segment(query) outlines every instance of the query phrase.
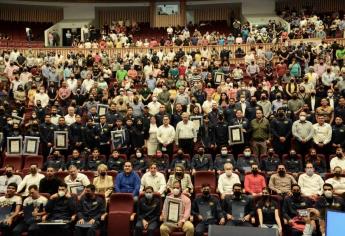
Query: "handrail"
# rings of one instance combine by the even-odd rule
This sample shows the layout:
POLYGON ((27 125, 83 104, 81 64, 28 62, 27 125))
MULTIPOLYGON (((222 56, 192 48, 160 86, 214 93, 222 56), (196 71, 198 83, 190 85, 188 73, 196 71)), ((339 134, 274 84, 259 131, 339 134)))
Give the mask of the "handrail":
MULTIPOLYGON (((57 47, 53 48, 40 48, 20 47, 16 47, 19 52, 27 53, 30 51, 33 55, 37 55, 40 53, 54 52, 61 55, 65 56, 72 51, 76 53, 82 53, 86 55, 91 51, 94 52, 101 52, 102 50, 112 57, 112 56, 120 54, 122 56, 131 53, 135 54, 138 53, 145 53, 151 48, 139 47, 120 48, 92 49, 68 48, 57 47)), ((270 43, 261 43, 259 44, 235 44, 222 46, 220 45, 209 45, 205 47, 211 50, 214 48, 219 51, 225 48, 230 49, 234 53, 238 47, 241 47, 245 53, 249 52, 253 46, 254 47, 257 48, 258 46, 262 46, 264 50, 271 48, 275 48, 278 46, 284 46, 283 43, 274 44, 270 43)), ((205 46, 170 46, 168 47, 156 47, 153 49, 158 50, 161 48, 166 52, 171 50, 176 51, 182 48, 185 52, 189 52, 199 50, 205 46)), ((295 45, 303 42, 320 43, 322 40, 315 38, 311 39, 291 40, 289 42, 290 45, 295 45)), ((345 38, 332 38, 324 40, 328 43, 332 43, 334 41, 342 45, 345 45, 345 38)), ((9 48, 0 45, 0 50, 9 48)))

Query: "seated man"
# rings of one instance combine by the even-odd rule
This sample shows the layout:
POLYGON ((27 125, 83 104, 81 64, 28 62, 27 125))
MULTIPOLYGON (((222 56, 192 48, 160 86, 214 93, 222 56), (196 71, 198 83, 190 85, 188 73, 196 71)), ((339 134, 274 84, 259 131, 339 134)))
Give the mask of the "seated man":
POLYGON ((77 150, 79 149, 74 149, 72 152, 72 157, 67 161, 65 166, 67 170, 72 165, 74 165, 78 170, 82 170, 81 171, 85 169, 85 162, 81 156, 79 151, 77 150))
POLYGON ((277 173, 273 174, 270 178, 269 183, 269 188, 277 194, 284 196, 287 195, 291 195, 291 187, 292 185, 297 183, 293 176, 289 174, 286 173, 285 166, 282 164, 280 164, 277 169, 277 173))
POLYGON ((242 194, 242 187, 240 183, 237 183, 233 185, 233 195, 230 195, 226 196, 223 202, 223 209, 226 215, 227 222, 226 225, 235 226, 246 226, 251 227, 252 225, 250 222, 252 216, 254 216, 255 212, 253 207, 252 198, 246 195, 242 194))
POLYGON ((284 220, 284 224, 287 225, 288 229, 291 233, 294 236, 300 236, 302 235, 302 231, 293 227, 293 222, 297 219, 299 215, 298 210, 310 208, 312 207, 312 203, 310 199, 301 195, 301 189, 299 185, 297 184, 293 184, 292 187, 292 195, 290 196, 285 197, 283 204, 283 207, 282 211, 284 220))
POLYGON ((100 197, 95 195, 95 186, 91 184, 86 186, 83 195, 80 199, 78 203, 77 211, 77 215, 78 221, 75 227, 75 235, 78 236, 88 235, 89 236, 96 236, 96 230, 100 225, 100 221, 103 220, 103 215, 106 211, 105 203, 104 199, 100 197), (90 225, 90 227, 82 227, 86 224, 90 225))
POLYGON ((49 156, 47 161, 45 162, 44 166, 44 170, 45 170, 50 166, 54 168, 54 169, 58 171, 62 171, 65 170, 64 156, 60 155, 60 154, 59 150, 54 150, 53 155, 49 156))
POLYGON ((69 175, 68 175, 64 178, 64 182, 67 184, 68 190, 69 192, 71 189, 72 193, 80 194, 86 186, 90 184, 90 182, 88 178, 85 174, 79 173, 77 168, 73 165, 69 167, 68 172, 69 170, 69 175))
POLYGON ((146 155, 144 155, 141 149, 137 149, 135 153, 136 154, 131 155, 130 160, 131 164, 132 162, 133 170, 136 171, 140 171, 141 173, 145 173, 148 167, 148 165, 146 155))
POLYGON ((289 154, 288 158, 287 158, 284 160, 285 162, 286 171, 289 172, 291 172, 294 178, 297 178, 299 173, 302 172, 303 172, 303 164, 301 159, 299 158, 298 157, 296 151, 292 149, 289 154))
POLYGON ((218 183, 218 191, 219 191, 221 195, 221 199, 224 199, 226 195, 230 195, 234 193, 232 192, 233 188, 233 185, 237 183, 241 183, 239 177, 236 173, 233 173, 233 167, 231 163, 225 163, 224 166, 224 170, 225 172, 219 176, 218 183))
POLYGON ((192 205, 192 215, 196 218, 199 223, 196 225, 195 232, 195 236, 203 236, 205 231, 206 233, 209 225, 216 224, 222 225, 225 223, 225 219, 223 213, 220 202, 216 197, 210 195, 210 184, 202 184, 202 195, 195 198, 192 205))
POLYGON ((48 193, 51 195, 52 195, 58 192, 58 188, 61 182, 61 180, 55 176, 55 169, 52 167, 48 167, 46 173, 46 177, 40 180, 39 187, 39 192, 42 193, 48 193))
POLYGON ((204 146, 203 148, 202 146, 198 148, 198 153, 193 156, 191 164, 192 172, 193 175, 196 171, 213 171, 213 164, 212 157, 209 155, 205 155, 205 153, 204 146))
MULTIPOLYGON (((160 227, 160 232, 161 236, 169 236, 170 232, 174 231, 177 228, 182 229, 183 232, 185 232, 186 236, 194 236, 194 228, 193 224, 189 221, 191 210, 191 202, 189 198, 182 193, 181 185, 179 181, 175 181, 173 185, 173 189, 171 194, 169 194, 170 199, 171 198, 177 198, 181 200, 182 202, 182 207, 183 211, 181 212, 180 213, 178 223, 176 227, 174 227, 169 224, 163 223, 160 227)), ((164 221, 166 220, 168 211, 168 198, 166 198, 163 207, 162 215, 161 216, 161 220, 164 221)))
POLYGON ((39 235, 48 235, 52 234, 57 235, 70 235, 70 222, 74 220, 74 215, 76 212, 76 199, 72 197, 68 192, 66 183, 61 183, 57 193, 51 196, 46 206, 46 213, 48 214, 42 217, 42 222, 44 223, 58 221, 62 221, 66 223, 61 225, 39 225, 39 235))
POLYGON ((226 146, 222 146, 224 147, 221 147, 221 151, 220 154, 217 154, 214 163, 214 167, 218 175, 220 175, 222 172, 224 168, 224 164, 227 163, 231 163, 234 167, 235 165, 235 160, 233 155, 228 153, 227 147, 226 146))
POLYGON ((252 156, 251 149, 248 147, 246 147, 243 152, 244 156, 239 158, 238 159, 236 165, 236 169, 242 173, 246 173, 251 171, 251 165, 254 163, 259 163, 257 157, 256 158, 253 154, 252 156))
POLYGON ((305 168, 306 173, 301 174, 298 180, 298 184, 301 188, 301 192, 303 196, 311 197, 315 199, 322 194, 322 187, 324 183, 324 182, 320 175, 314 173, 314 168, 312 163, 307 163, 306 166, 306 170, 305 168))
POLYGON ((47 203, 48 199, 45 197, 40 195, 38 190, 38 186, 36 185, 33 185, 29 186, 29 196, 24 200, 23 205, 23 213, 24 217, 23 218, 15 227, 12 232, 13 236, 20 236, 24 232, 28 232, 28 236, 33 236, 35 235, 38 228, 36 222, 41 220, 41 218, 45 213, 45 207, 47 203))
POLYGON ((154 163, 152 163, 149 168, 149 171, 144 174, 141 179, 141 183, 140 192, 142 192, 146 187, 150 186, 153 188, 154 192, 158 192, 163 197, 166 190, 166 183, 165 176, 161 173, 157 171, 157 165, 154 163))
POLYGON ((107 167, 108 165, 109 170, 113 170, 119 172, 121 172, 123 169, 123 167, 125 160, 119 156, 119 152, 117 150, 113 150, 111 155, 109 157, 107 163, 107 167))
POLYGON ((137 173, 133 170, 131 162, 127 161, 124 164, 124 171, 120 173, 116 176, 115 183, 115 192, 124 193, 132 193, 135 200, 137 200, 138 194, 139 196, 140 184, 140 178, 137 173))
POLYGON ((280 162, 279 156, 278 155, 274 153, 274 149, 272 148, 271 148, 268 150, 267 157, 262 159, 261 162, 261 170, 265 172, 266 172, 266 174, 270 176, 271 175, 275 172, 280 162))
POLYGON ((28 187, 32 185, 36 185, 38 186, 40 182, 40 180, 44 178, 44 175, 40 173, 38 173, 38 166, 35 164, 34 164, 30 166, 30 174, 29 174, 24 177, 22 182, 18 185, 18 190, 17 188, 18 193, 21 193, 23 190, 22 196, 28 196, 29 194, 28 187))
POLYGON ((12 183, 16 183, 17 185, 18 186, 22 180, 21 176, 19 175, 15 175, 14 172, 14 167, 10 165, 7 165, 5 168, 5 174, 1 176, 0 177, 0 192, 1 194, 5 194, 6 193, 8 184, 12 183))
POLYGON ((98 149, 96 147, 92 152, 92 153, 88 158, 88 160, 86 164, 86 169, 92 171, 97 171, 97 169, 100 164, 105 164, 102 162, 104 161, 100 159, 100 153, 98 149))
POLYGON ((262 191, 266 186, 266 181, 264 176, 260 174, 259 173, 258 165, 255 163, 251 165, 252 171, 251 173, 245 175, 244 183, 245 191, 248 194, 250 194, 254 196, 257 195, 262 195, 262 191))
POLYGON ((12 229, 13 229, 16 217, 19 215, 22 203, 22 198, 19 196, 15 195, 15 194, 17 190, 17 184, 15 183, 11 183, 7 185, 7 191, 5 196, 1 196, 0 199, 0 206, 1 210, 0 221, 1 221, 0 226, 0 232, 1 232, 3 236, 11 236, 12 229))
POLYGON ((334 177, 326 180, 325 183, 328 183, 332 185, 333 186, 334 194, 342 196, 344 196, 345 190, 345 177, 342 177, 342 173, 343 171, 341 167, 337 166, 333 169, 333 171, 334 177))

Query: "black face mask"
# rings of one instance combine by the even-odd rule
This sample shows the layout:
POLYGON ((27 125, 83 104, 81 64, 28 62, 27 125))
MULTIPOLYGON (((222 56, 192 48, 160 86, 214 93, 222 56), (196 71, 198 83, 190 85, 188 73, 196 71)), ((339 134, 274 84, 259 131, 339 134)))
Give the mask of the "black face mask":
POLYGON ((178 179, 182 179, 184 175, 184 173, 182 172, 176 172, 175 175, 178 179))
POLYGON ((281 171, 278 171, 279 176, 284 177, 285 175, 285 171, 283 170, 279 170, 281 171))
POLYGON ((6 176, 9 178, 13 176, 13 173, 11 172, 6 172, 6 176))
POLYGON ((301 193, 299 192, 293 192, 293 197, 295 198, 299 198, 301 195, 301 193))
POLYGON ((242 194, 241 191, 234 191, 234 195, 236 198, 240 198, 242 194))
POLYGON ((203 191, 203 197, 205 198, 209 198, 210 194, 211 193, 207 190, 203 191))
POLYGON ((100 175, 104 177, 106 174, 106 172, 101 172, 100 175))
POLYGON ((257 175, 258 173, 258 169, 253 169, 252 172, 253 175, 257 175))
POLYGON ((342 153, 338 153, 335 155, 339 158, 343 157, 342 156, 342 153))

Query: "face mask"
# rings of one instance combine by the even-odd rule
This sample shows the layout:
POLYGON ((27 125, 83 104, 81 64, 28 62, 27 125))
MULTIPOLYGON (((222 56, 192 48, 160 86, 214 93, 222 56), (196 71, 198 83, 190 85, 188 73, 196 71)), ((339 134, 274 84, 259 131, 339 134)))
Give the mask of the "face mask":
POLYGON ((343 157, 342 156, 342 153, 338 153, 335 155, 339 158, 343 157))
POLYGON ((252 152, 244 152, 244 156, 246 157, 250 157, 251 153, 252 152))
POLYGON ((37 170, 35 169, 30 169, 30 173, 34 175, 35 174, 37 173, 37 170))
POLYGON ((324 196, 327 198, 332 198, 333 194, 332 191, 328 190, 324 191, 324 196))
POLYGON ((305 118, 307 117, 303 116, 298 117, 300 118, 300 121, 305 121, 307 119, 305 118))
POLYGON ((331 93, 327 93, 328 95, 328 97, 332 97, 333 94, 331 93))
POLYGON ((65 191, 58 191, 58 196, 60 197, 64 197, 65 195, 65 191))
POLYGON ((257 173, 258 175, 258 169, 252 169, 252 174, 256 175, 257 173))
POLYGON ((312 176, 314 173, 315 172, 311 169, 307 169, 306 172, 306 173, 308 176, 312 176))
POLYGON ((285 175, 285 171, 283 170, 279 170, 281 171, 278 171, 279 176, 284 177, 285 175))
POLYGON ((204 198, 205 197, 209 197, 210 193, 209 190, 204 190, 203 193, 204 198))
POLYGON ((184 174, 181 172, 176 172, 175 175, 177 178, 182 179, 184 174))
POLYGON ((221 154, 222 155, 227 155, 227 151, 224 150, 224 152, 222 149, 221 154))
POLYGON ((240 98, 241 102, 245 102, 245 98, 241 98, 241 100, 240 98))
POLYGON ((136 153, 136 157, 140 158, 142 155, 141 153, 136 153))
POLYGON ((295 198, 299 198, 301 194, 300 192, 293 192, 293 197, 295 198))
POLYGON ((172 191, 173 195, 176 196, 180 194, 180 189, 176 188, 175 187, 172 191))
POLYGON ((101 172, 100 175, 104 177, 106 174, 106 172, 101 172))
POLYGON ((341 173, 340 172, 336 172, 335 171, 334 176, 337 178, 341 177, 341 173))
POLYGON ((156 102, 157 100, 156 96, 155 98, 154 96, 152 99, 153 102, 156 102))
POLYGON ((151 193, 145 193, 145 197, 147 200, 151 200, 153 198, 153 194, 151 193))
POLYGON ((234 195, 237 199, 238 198, 241 196, 241 191, 234 191, 234 195))
POLYGON ((13 176, 13 173, 11 172, 6 172, 6 176, 9 178, 13 176))
POLYGON ((92 196, 92 194, 90 193, 85 193, 85 197, 87 198, 91 198, 92 196))
POLYGON ((225 172, 227 177, 230 177, 232 174, 232 170, 226 170, 225 172))
POLYGON ((282 112, 278 113, 278 115, 281 119, 282 118, 284 117, 284 113, 280 113, 282 112))

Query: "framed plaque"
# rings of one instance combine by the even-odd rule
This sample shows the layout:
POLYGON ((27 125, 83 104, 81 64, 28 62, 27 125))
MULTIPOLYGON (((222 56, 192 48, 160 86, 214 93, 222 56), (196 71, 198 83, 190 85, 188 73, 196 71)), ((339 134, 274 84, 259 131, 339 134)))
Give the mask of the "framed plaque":
POLYGON ((224 73, 220 72, 216 72, 214 75, 214 80, 215 84, 220 84, 223 79, 224 81, 224 73))
POLYGON ((126 130, 123 129, 119 130, 111 131, 111 138, 113 146, 115 149, 120 147, 124 144, 125 138, 125 131, 126 130))
POLYGON ((55 131, 54 134, 54 147, 58 150, 67 150, 68 148, 68 131, 55 131))
POLYGON ((79 182, 80 183, 72 183, 68 184, 68 187, 69 193, 79 195, 82 193, 85 187, 79 182))
POLYGON ((242 144, 244 143, 244 137, 241 125, 237 125, 233 126, 228 126, 229 138, 229 145, 242 144))
POLYGON ((196 130, 199 131, 199 129, 203 124, 203 116, 191 116, 190 119, 193 123, 196 130))
POLYGON ((24 138, 24 142, 23 155, 38 155, 38 154, 40 139, 39 137, 25 136, 24 138))
POLYGON ((107 113, 109 106, 104 104, 97 104, 97 113, 99 116, 104 115, 107 113))
POLYGON ((176 226, 178 223, 180 219, 180 214, 182 210, 182 203, 181 199, 169 197, 166 198, 167 202, 167 209, 165 223, 172 226, 176 226))
POLYGON ((22 155, 22 137, 7 137, 7 155, 22 155))
POLYGON ((2 151, 3 144, 3 140, 4 136, 3 132, 0 132, 0 151, 2 151))

